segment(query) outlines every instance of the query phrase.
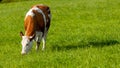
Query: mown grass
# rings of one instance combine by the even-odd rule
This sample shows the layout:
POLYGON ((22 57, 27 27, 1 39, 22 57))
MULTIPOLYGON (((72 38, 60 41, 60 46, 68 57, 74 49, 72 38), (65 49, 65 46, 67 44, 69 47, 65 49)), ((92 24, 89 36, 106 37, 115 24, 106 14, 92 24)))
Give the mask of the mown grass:
POLYGON ((0 0, 0 3, 6 3, 15 2, 26 1, 33 1, 31 0, 0 0))
POLYGON ((120 39, 120 31, 119 33, 120 26, 120 22, 119 18, 120 14, 119 12, 120 2, 119 0, 116 1, 112 0, 64 0, 42 0, 40 1, 28 1, 20 2, 8 3, 0 4, 0 68, 119 68, 120 66, 120 43, 119 45, 120 39), (29 54, 25 56, 20 55, 21 47, 21 38, 19 37, 19 33, 21 30, 24 31, 23 22, 25 14, 32 5, 41 3, 46 4, 51 7, 52 15, 52 20, 50 29, 48 34, 47 41, 47 47, 45 51, 43 53, 41 50, 37 53, 36 54, 35 47, 34 45, 33 48, 29 54))

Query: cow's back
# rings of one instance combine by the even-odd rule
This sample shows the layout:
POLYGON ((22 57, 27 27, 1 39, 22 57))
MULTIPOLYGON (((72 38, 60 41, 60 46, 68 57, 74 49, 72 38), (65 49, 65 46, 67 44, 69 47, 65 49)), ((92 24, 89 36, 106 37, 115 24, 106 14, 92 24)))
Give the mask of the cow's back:
POLYGON ((50 10, 48 6, 42 5, 36 5, 31 8, 33 8, 37 7, 38 8, 41 10, 42 10, 43 14, 38 11, 40 10, 36 11, 38 10, 33 10, 33 11, 35 14, 34 18, 36 22, 36 28, 37 26, 36 30, 38 31, 41 30, 42 32, 46 29, 44 28, 49 28, 50 22, 50 15, 49 17, 50 13, 50 10), (45 16, 44 17, 44 15, 45 15, 45 16), (45 18, 45 19, 44 20, 44 18, 45 18))

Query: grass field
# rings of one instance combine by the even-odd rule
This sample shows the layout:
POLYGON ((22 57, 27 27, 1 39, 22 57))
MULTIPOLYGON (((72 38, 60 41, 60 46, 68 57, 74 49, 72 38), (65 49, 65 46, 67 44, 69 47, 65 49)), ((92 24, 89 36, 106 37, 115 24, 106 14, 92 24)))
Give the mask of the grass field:
POLYGON ((120 68, 120 16, 120 1, 118 0, 42 0, 38 1, 27 1, 8 3, 4 3, 0 4, 0 68, 120 68), (35 46, 34 45, 31 51, 28 55, 23 56, 20 54, 21 50, 21 39, 19 35, 19 31, 24 31, 23 23, 24 17, 26 13, 30 8, 31 6, 35 4, 40 4, 38 3, 42 3, 47 5, 51 7, 52 15, 52 20, 50 29, 48 34, 47 41, 47 46, 45 51, 43 53, 41 50, 37 53, 35 50, 35 46))

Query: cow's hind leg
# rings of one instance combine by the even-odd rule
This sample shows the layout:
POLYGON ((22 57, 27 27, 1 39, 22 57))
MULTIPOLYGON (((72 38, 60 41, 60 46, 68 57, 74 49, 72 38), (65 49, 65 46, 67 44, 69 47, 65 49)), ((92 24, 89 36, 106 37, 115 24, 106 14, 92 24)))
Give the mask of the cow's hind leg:
POLYGON ((44 51, 46 46, 46 41, 47 31, 46 31, 43 36, 42 40, 43 44, 42 51, 44 51))
POLYGON ((42 39, 43 43, 42 51, 44 51, 46 46, 46 42, 44 38, 43 41, 42 39))
POLYGON ((44 51, 46 46, 46 39, 48 31, 50 24, 51 23, 48 23, 43 36, 42 39, 43 44, 42 51, 44 51))
POLYGON ((46 46, 46 38, 45 35, 42 39, 43 43, 42 51, 44 51, 46 46))

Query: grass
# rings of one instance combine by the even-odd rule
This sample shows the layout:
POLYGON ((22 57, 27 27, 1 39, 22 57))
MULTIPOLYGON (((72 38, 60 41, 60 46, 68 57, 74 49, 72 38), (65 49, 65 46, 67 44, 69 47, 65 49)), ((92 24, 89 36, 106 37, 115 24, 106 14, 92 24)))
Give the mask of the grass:
POLYGON ((42 0, 40 1, 26 1, 20 2, 6 3, 0 4, 0 56, 0 68, 119 68, 120 66, 120 43, 119 45, 120 39, 120 30, 119 32, 120 26, 120 12, 119 8, 120 6, 120 1, 118 0, 117 1, 111 0, 90 0, 92 1, 86 0, 42 0), (48 34, 47 41, 47 47, 45 51, 43 53, 41 50, 37 53, 36 54, 35 47, 36 46, 34 46, 29 54, 25 56, 20 55, 21 49, 21 43, 20 45, 21 39, 19 33, 21 30, 24 31, 23 22, 25 14, 29 9, 31 6, 39 3, 48 4, 51 8, 52 14, 52 20, 50 29, 48 34))

